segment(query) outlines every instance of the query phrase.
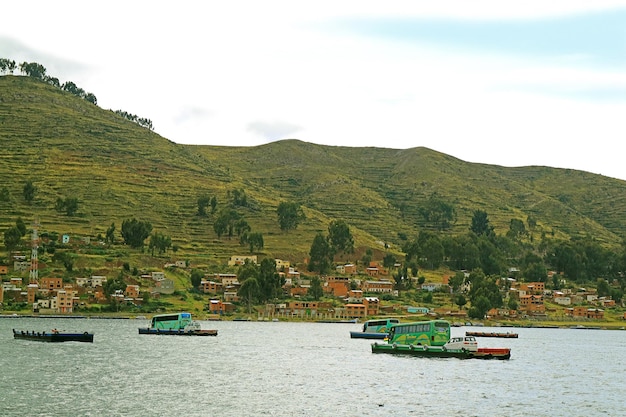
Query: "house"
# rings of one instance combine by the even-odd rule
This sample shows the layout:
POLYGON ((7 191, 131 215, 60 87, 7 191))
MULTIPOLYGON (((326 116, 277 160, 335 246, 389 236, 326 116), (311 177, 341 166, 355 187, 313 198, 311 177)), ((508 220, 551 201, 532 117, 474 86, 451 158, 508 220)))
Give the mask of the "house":
POLYGON ((362 290, 350 290, 348 294, 348 298, 350 301, 351 302, 355 302, 351 300, 354 300, 359 301, 359 302, 363 299, 364 295, 362 290))
POLYGON ((276 268, 278 271, 282 271, 287 270, 290 266, 290 262, 279 259, 275 259, 276 267, 276 268))
POLYGON ((341 274, 353 275, 357 273, 356 265, 352 264, 346 264, 344 265, 339 265, 336 267, 336 271, 341 274))
POLYGON ((223 294, 224 301, 229 302, 238 302, 239 300, 239 298, 237 292, 231 291, 225 291, 223 294))
POLYGON ((366 315, 370 316, 377 315, 379 314, 380 308, 380 300, 376 297, 366 297, 363 299, 363 303, 366 308, 366 315))
POLYGON ((526 294, 543 294, 545 290, 545 283, 543 282, 531 282, 529 283, 525 283, 520 285, 520 290, 525 291, 526 294))
POLYGON ((92 275, 91 278, 91 287, 93 288, 98 287, 102 287, 103 285, 107 280, 106 276, 100 276, 92 275))
POLYGON ((211 299, 208 304, 208 311, 213 314, 222 314, 231 312, 235 310, 234 305, 229 302, 224 302, 218 299, 211 299))
POLYGON ((84 287, 90 285, 90 280, 89 278, 81 277, 76 277, 75 280, 76 285, 80 287, 84 287))
POLYGON ((440 289, 445 287, 445 285, 444 284, 434 283, 425 283, 421 285, 421 289, 426 291, 433 292, 440 289))
POLYGON ((28 285, 27 290, 27 303, 31 305, 35 303, 35 299, 38 291, 39 290, 39 286, 37 283, 33 283, 28 285))
POLYGON ((592 308, 588 308, 584 306, 574 306, 576 307, 566 309, 565 314, 571 317, 576 317, 592 319, 604 319, 604 310, 600 309, 592 308))
POLYGON ((363 318, 367 316, 367 306, 364 304, 346 304, 344 307, 344 313, 346 317, 359 318, 363 318))
POLYGON ((26 261, 14 261, 14 271, 19 272, 25 271, 29 270, 30 266, 30 262, 26 261))
POLYGON ((373 281, 369 280, 362 283, 361 288, 365 293, 373 293, 371 292, 380 293, 392 293, 394 289, 394 283, 390 281, 386 280, 378 281, 373 281))
POLYGON ((228 260, 228 265, 231 266, 239 266, 244 264, 246 260, 247 260, 255 264, 257 264, 257 256, 255 255, 234 255, 236 256, 231 256, 229 262, 228 260))
POLYGON ((530 315, 534 315, 545 314, 545 307, 542 295, 534 295, 521 295, 519 298, 519 310, 523 311, 530 315))
POLYGON ((348 277, 327 277, 323 288, 325 293, 331 294, 336 297, 346 297, 350 289, 350 283, 348 277))
POLYGON ((153 280, 158 282, 166 279, 165 277, 165 273, 161 271, 153 271, 151 274, 151 276, 153 280))
POLYGON ((289 294, 292 298, 293 297, 303 296, 307 294, 310 287, 309 285, 301 285, 299 286, 295 286, 289 287, 289 294))
POLYGON ((238 279, 236 274, 222 273, 217 273, 213 274, 213 279, 217 282, 221 282, 224 287, 228 287, 237 286, 239 285, 238 279))
POLYGON ((224 285, 220 282, 216 282, 211 280, 201 280, 200 286, 200 290, 204 293, 215 294, 219 294, 223 292, 224 285))
POLYGON ((128 284, 124 293, 125 296, 129 298, 134 299, 139 298, 140 294, 140 289, 139 285, 134 285, 128 284))
POLYGON ((45 289, 52 291, 62 289, 63 287, 63 282, 62 278, 50 277, 45 277, 40 279, 39 284, 40 282, 40 288, 45 289))
POLYGON ((168 279, 165 279, 155 282, 155 286, 156 287, 152 288, 152 292, 159 294, 170 294, 174 293, 175 289, 173 280, 168 279))
POLYGON ((73 293, 68 291, 64 290, 58 290, 56 296, 52 299, 56 301, 56 308, 57 312, 62 313, 73 313, 73 293))
POLYGON ((571 298, 567 296, 558 296, 553 298, 554 303, 561 305, 571 305, 572 303, 571 298))

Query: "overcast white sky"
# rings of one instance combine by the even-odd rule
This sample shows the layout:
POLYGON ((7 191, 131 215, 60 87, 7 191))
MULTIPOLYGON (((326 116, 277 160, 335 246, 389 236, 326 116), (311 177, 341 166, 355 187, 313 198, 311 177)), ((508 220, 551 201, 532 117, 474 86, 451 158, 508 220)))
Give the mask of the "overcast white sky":
POLYGON ((626 180, 626 163, 622 149, 626 131, 626 0, 412 1, 226 1, 50 1, 34 0, 3 2, 0 29, 0 58, 40 63, 62 83, 69 80, 97 97, 100 108, 122 110, 152 120, 156 132, 177 143, 252 146, 289 138, 326 145, 367 146, 403 149, 424 146, 467 161, 510 166, 540 165, 578 169, 626 180))

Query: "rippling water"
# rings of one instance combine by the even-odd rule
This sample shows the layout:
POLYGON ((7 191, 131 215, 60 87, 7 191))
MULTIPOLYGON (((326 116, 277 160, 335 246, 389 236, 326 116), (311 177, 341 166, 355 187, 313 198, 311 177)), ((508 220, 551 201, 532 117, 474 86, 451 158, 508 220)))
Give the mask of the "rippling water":
MULTIPOLYGON (((270 322, 203 322, 203 327, 219 329, 218 337, 186 337, 138 335, 137 328, 148 324, 139 320, 1 318, 0 323, 0 416, 401 416, 626 416, 626 400, 622 394, 626 383, 626 331, 521 328, 518 339, 479 338, 479 345, 512 347, 512 359, 504 361, 417 358, 371 353, 370 340, 350 339, 349 330, 360 330, 360 324, 288 323, 270 322), (95 331, 94 344, 73 342, 55 344, 13 339, 11 328, 40 331, 55 328, 67 330, 95 331)), ((452 328, 452 336, 464 334, 466 328, 452 328)))

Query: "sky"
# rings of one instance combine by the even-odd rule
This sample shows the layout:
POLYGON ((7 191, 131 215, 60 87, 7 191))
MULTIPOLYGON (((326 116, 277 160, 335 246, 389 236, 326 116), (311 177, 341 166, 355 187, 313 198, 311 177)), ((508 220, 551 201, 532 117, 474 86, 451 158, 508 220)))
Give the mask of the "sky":
POLYGON ((626 180, 626 164, 621 147, 626 131, 626 0, 394 1, 346 0, 303 2, 278 0, 184 1, 140 0, 32 1, 3 3, 0 30, 0 58, 41 64, 62 83, 68 81, 95 95, 102 109, 123 110, 152 121, 155 132, 176 143, 229 146, 256 146, 288 138, 324 145, 402 149, 426 147, 466 161, 514 167, 535 165, 575 169, 626 180))

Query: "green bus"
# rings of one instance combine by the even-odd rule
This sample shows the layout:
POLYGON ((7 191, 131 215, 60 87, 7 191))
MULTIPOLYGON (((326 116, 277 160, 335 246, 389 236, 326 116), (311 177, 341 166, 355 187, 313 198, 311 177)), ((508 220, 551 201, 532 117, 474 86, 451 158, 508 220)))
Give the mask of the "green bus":
POLYGON ((186 312, 180 312, 182 313, 165 314, 157 315, 153 316, 150 325, 150 329, 159 330, 182 330, 186 327, 192 323, 192 318, 190 313, 186 312))
POLYGON ((430 321, 414 322, 397 324, 393 325, 389 331, 388 342, 390 344, 415 345, 432 346, 442 346, 450 340, 450 323, 444 320, 432 320, 430 321))

